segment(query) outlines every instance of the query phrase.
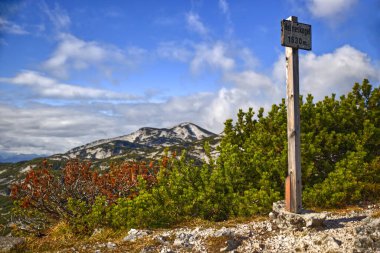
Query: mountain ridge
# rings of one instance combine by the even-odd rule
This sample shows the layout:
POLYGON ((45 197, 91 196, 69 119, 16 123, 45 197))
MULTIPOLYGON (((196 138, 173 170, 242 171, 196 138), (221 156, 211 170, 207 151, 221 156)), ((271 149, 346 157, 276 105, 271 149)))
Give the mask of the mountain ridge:
POLYGON ((52 155, 50 158, 54 160, 63 159, 71 159, 75 158, 84 159, 104 159, 128 154, 135 155, 142 157, 146 151, 146 158, 154 158, 163 154, 163 148, 168 147, 179 146, 185 148, 196 142, 201 141, 207 138, 217 138, 218 135, 195 124, 190 122, 184 122, 169 128, 165 128, 143 127, 134 132, 128 134, 106 139, 102 139, 91 142, 71 149, 65 153, 52 155))
POLYGON ((15 163, 19 162, 32 160, 36 158, 45 157, 48 155, 36 154, 18 154, 3 152, 4 153, 0 153, 0 163, 15 163))

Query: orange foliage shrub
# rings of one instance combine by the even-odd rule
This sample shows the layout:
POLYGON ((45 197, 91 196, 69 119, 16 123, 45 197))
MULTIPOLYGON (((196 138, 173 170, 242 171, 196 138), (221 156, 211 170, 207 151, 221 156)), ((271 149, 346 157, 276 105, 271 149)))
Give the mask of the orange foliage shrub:
POLYGON ((67 202, 69 198, 85 201, 88 205, 92 205, 98 196, 105 196, 109 204, 114 203, 118 197, 127 197, 132 198, 138 195, 140 183, 143 182, 145 186, 150 187, 156 182, 156 176, 158 169, 152 161, 148 166, 144 163, 125 163, 117 165, 113 164, 108 172, 102 173, 91 170, 91 162, 81 162, 77 160, 73 160, 66 163, 61 175, 56 176, 47 161, 43 162, 41 168, 29 171, 23 181, 12 185, 11 196, 14 200, 17 200, 22 208, 31 208, 36 209, 57 218, 71 215, 67 207, 67 202), (144 180, 140 182, 139 178, 144 180))

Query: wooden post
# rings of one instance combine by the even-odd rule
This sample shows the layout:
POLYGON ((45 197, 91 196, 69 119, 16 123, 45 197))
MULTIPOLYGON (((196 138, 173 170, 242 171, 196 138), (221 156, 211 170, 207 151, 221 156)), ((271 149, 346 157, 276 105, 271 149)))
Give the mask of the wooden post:
MULTIPOLYGON (((299 96, 299 65, 298 48, 285 47, 286 57, 286 69, 287 77, 286 75, 287 91, 287 123, 288 145, 288 175, 290 178, 290 190, 288 189, 290 193, 290 199, 288 195, 290 203, 290 212, 299 213, 302 208, 302 196, 301 167, 300 144, 300 119, 299 96)), ((293 22, 298 22, 297 17, 292 16, 287 19, 293 22)))

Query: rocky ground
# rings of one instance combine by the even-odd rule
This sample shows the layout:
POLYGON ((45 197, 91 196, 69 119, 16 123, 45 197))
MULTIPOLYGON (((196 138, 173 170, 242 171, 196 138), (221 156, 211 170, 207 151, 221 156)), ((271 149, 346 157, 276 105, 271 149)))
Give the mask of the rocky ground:
POLYGON ((118 239, 102 242, 78 244, 73 247, 55 250, 46 250, 50 252, 92 252, 96 253, 105 252, 180 252, 380 252, 380 205, 370 205, 364 207, 329 213, 322 227, 313 227, 301 226, 280 228, 274 220, 269 218, 241 224, 231 224, 223 227, 209 226, 184 227, 168 230, 140 230, 132 229, 125 235, 118 239))
POLYGON ((229 227, 215 228, 205 227, 185 228, 163 231, 136 230, 132 228, 121 242, 108 242, 101 245, 88 245, 76 251, 108 252, 132 249, 139 252, 260 252, 380 252, 380 219, 379 215, 380 205, 371 205, 364 208, 358 209, 343 213, 329 213, 323 227, 316 228, 298 227, 280 228, 270 219, 242 224, 229 227), (133 248, 133 244, 142 246, 133 248))

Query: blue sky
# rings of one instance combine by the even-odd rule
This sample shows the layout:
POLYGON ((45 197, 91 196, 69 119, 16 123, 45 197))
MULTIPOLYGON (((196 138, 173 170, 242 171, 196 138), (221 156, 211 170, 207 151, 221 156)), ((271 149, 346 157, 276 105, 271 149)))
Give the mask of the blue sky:
POLYGON ((376 0, 293 0, 273 1, 227 0, 105 1, 62 1, 33 0, 27 1, 0 1, 0 153, 52 154, 66 151, 71 148, 94 140, 127 134, 141 127, 170 127, 183 122, 192 122, 212 131, 221 133, 225 119, 234 118, 239 108, 246 109, 263 107, 267 109, 274 103, 279 103, 285 95, 285 68, 284 49, 280 44, 280 21, 292 15, 298 16, 299 22, 311 24, 313 28, 313 51, 300 51, 300 88, 302 94, 312 93, 317 101, 332 93, 340 95, 349 91, 354 82, 360 82, 367 77, 375 87, 380 81, 380 2, 376 0))

